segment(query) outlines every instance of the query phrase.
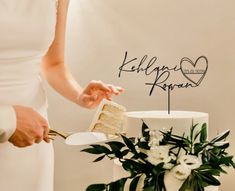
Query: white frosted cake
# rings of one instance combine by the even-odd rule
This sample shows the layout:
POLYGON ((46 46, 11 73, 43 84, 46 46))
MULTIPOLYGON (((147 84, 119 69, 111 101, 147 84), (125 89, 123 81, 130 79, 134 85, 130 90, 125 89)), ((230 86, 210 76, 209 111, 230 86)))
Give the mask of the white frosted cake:
MULTIPOLYGON (((167 111, 139 111, 137 112, 130 112, 126 113, 127 118, 124 130, 128 137, 136 137, 140 136, 141 132, 141 128, 143 121, 147 124, 150 129, 161 130, 165 129, 168 130, 173 127, 173 133, 179 135, 188 134, 193 121, 194 124, 198 123, 200 128, 203 123, 208 123, 208 114, 199 112, 177 111, 171 111, 170 116, 167 111)), ((181 186, 183 182, 177 179, 170 173, 166 173, 164 181, 167 191, 177 191, 181 186)), ((114 180, 116 180, 127 176, 128 174, 122 167, 118 160, 115 160, 114 165, 114 169, 113 176, 114 180)), ((205 188, 205 191, 218 191, 218 187, 212 186, 205 188)), ((137 191, 141 191, 142 186, 143 182, 139 181, 139 185, 138 186, 137 191)), ((129 191, 128 184, 127 184, 124 191, 129 191)))
MULTIPOLYGON (((126 112, 126 108, 114 102, 105 100, 99 106, 90 126, 90 130, 97 132, 102 132, 111 137, 119 135, 124 133, 128 137, 140 137, 142 131, 142 127, 143 121, 146 123, 150 130, 161 131, 159 130, 164 130, 164 131, 172 129, 173 134, 181 136, 184 134, 185 136, 189 135, 192 124, 198 124, 197 129, 198 127, 199 132, 201 127, 205 122, 208 127, 208 114, 206 113, 185 111, 172 111, 169 115, 167 111, 146 111, 130 112, 126 112)), ((171 171, 166 171, 164 179, 164 183, 167 191, 178 191, 182 185, 184 181, 178 179, 173 175, 171 171)), ((114 181, 124 177, 128 177, 130 174, 124 170, 121 163, 117 159, 114 160, 113 177, 114 181)), ((136 191, 141 191, 143 187, 143 182, 144 178, 144 174, 140 179, 136 191)), ((205 191, 218 191, 218 187, 213 186, 205 187, 205 191)), ((124 190, 129 191, 129 182, 128 180, 124 190)), ((193 191, 192 189, 187 191, 193 191)))
POLYGON ((172 111, 169 115, 167 111, 139 111, 137 112, 128 112, 126 113, 127 119, 124 128, 128 136, 139 136, 141 132, 141 128, 143 121, 147 124, 150 129, 161 130, 165 129, 168 130, 172 128, 173 126, 173 133, 180 135, 186 134, 186 136, 189 132, 189 131, 193 121, 194 124, 199 124, 200 127, 203 123, 208 123, 208 114, 206 113, 197 112, 185 111, 172 111))

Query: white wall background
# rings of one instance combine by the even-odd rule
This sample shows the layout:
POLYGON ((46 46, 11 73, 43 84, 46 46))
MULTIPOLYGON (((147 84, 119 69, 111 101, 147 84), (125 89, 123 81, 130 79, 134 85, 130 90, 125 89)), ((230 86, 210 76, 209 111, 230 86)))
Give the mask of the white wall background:
MULTIPOLYGON (((126 89, 126 93, 114 100, 126 106, 129 111, 140 110, 166 109, 166 92, 156 90, 151 97, 148 96, 149 88, 144 85, 146 78, 142 75, 131 74, 123 75, 121 79, 118 78, 118 68, 123 60, 125 51, 128 51, 130 56, 140 58, 146 54, 150 56, 158 56, 160 64, 172 66, 178 64, 180 59, 185 56, 195 59, 201 55, 207 56, 209 60, 209 69, 208 74, 200 87, 194 89, 180 90, 175 90, 172 99, 172 108, 176 110, 191 110, 208 112, 210 116, 210 131, 211 135, 228 128, 232 129, 230 151, 235 155, 235 127, 234 122, 235 72, 235 14, 234 10, 235 0, 146 0, 71 0, 69 13, 67 35, 66 60, 75 77, 83 87, 92 79, 95 79, 110 83, 118 84, 126 89)), ((60 140, 55 140, 56 163, 55 178, 55 191, 83 191, 90 183, 110 181, 112 177, 112 163, 108 161, 92 164, 93 156, 80 152, 82 147, 68 147, 60 140)), ((48 87, 49 107, 50 122, 52 127, 64 131, 86 131, 92 118, 94 111, 85 110, 67 101, 48 87)), ((233 181, 233 170, 229 174, 222 177, 221 191, 231 191, 235 185, 233 181)))

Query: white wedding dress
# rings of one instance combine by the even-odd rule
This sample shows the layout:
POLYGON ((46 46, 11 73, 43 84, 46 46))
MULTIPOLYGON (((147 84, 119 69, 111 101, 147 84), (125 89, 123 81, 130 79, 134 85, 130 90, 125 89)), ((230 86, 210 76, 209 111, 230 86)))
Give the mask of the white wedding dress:
POLYGON ((46 53, 54 38, 56 19, 57 4, 56 0, 0 0, 0 191, 53 191, 53 178, 54 158, 52 144, 41 142, 40 144, 25 148, 19 148, 15 147, 7 141, 14 132, 16 127, 16 118, 12 105, 19 105, 31 107, 37 111, 47 119, 47 102, 45 93, 41 83, 40 74, 40 63, 43 56, 46 53))

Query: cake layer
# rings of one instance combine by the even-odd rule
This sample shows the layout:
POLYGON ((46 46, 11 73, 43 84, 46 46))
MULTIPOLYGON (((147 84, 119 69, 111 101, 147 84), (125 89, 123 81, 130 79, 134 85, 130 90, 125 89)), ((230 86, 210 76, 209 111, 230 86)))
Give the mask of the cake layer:
POLYGON ((198 128, 204 123, 208 123, 208 114, 206 113, 197 112, 185 111, 172 111, 169 115, 167 111, 138 111, 136 112, 127 112, 126 115, 127 116, 126 123, 124 129, 128 136, 139 136, 141 133, 141 128, 143 121, 147 124, 150 129, 162 130, 164 129, 168 130, 172 128, 173 128, 173 133, 177 134, 178 135, 188 134, 191 126, 192 126, 192 123, 195 124, 199 123, 198 128))
POLYGON ((119 116, 119 118, 116 116, 107 112, 101 112, 100 116, 99 117, 98 121, 102 122, 106 124, 108 124, 115 127, 119 129, 122 129, 124 121, 124 116, 122 115, 119 116))
POLYGON ((94 126, 92 131, 95 132, 99 132, 103 133, 107 135, 114 135, 116 136, 121 133, 121 130, 117 128, 113 127, 115 126, 110 126, 110 125, 99 122, 97 122, 94 126))

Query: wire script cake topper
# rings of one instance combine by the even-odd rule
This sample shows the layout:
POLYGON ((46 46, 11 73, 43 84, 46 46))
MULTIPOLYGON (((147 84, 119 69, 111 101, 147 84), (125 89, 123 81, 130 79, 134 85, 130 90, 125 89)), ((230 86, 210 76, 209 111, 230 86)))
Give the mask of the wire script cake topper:
POLYGON ((180 61, 179 65, 175 65, 174 67, 165 66, 165 65, 161 66, 156 63, 158 59, 155 55, 153 58, 148 59, 148 55, 144 55, 139 62, 137 57, 129 59, 128 56, 128 52, 125 52, 125 55, 122 64, 119 68, 119 72, 118 77, 121 78, 123 72, 128 73, 132 73, 143 74, 147 76, 155 76, 153 82, 146 82, 145 85, 150 86, 149 96, 151 96, 153 92, 156 87, 161 89, 167 92, 168 96, 168 112, 170 115, 170 104, 171 106, 170 99, 171 92, 176 88, 195 88, 199 86, 205 77, 207 73, 208 69, 208 60, 206 56, 200 56, 194 61, 187 57, 183 57, 180 61), (176 72, 181 72, 181 75, 189 82, 183 83, 170 83, 169 80, 170 76, 176 72))

